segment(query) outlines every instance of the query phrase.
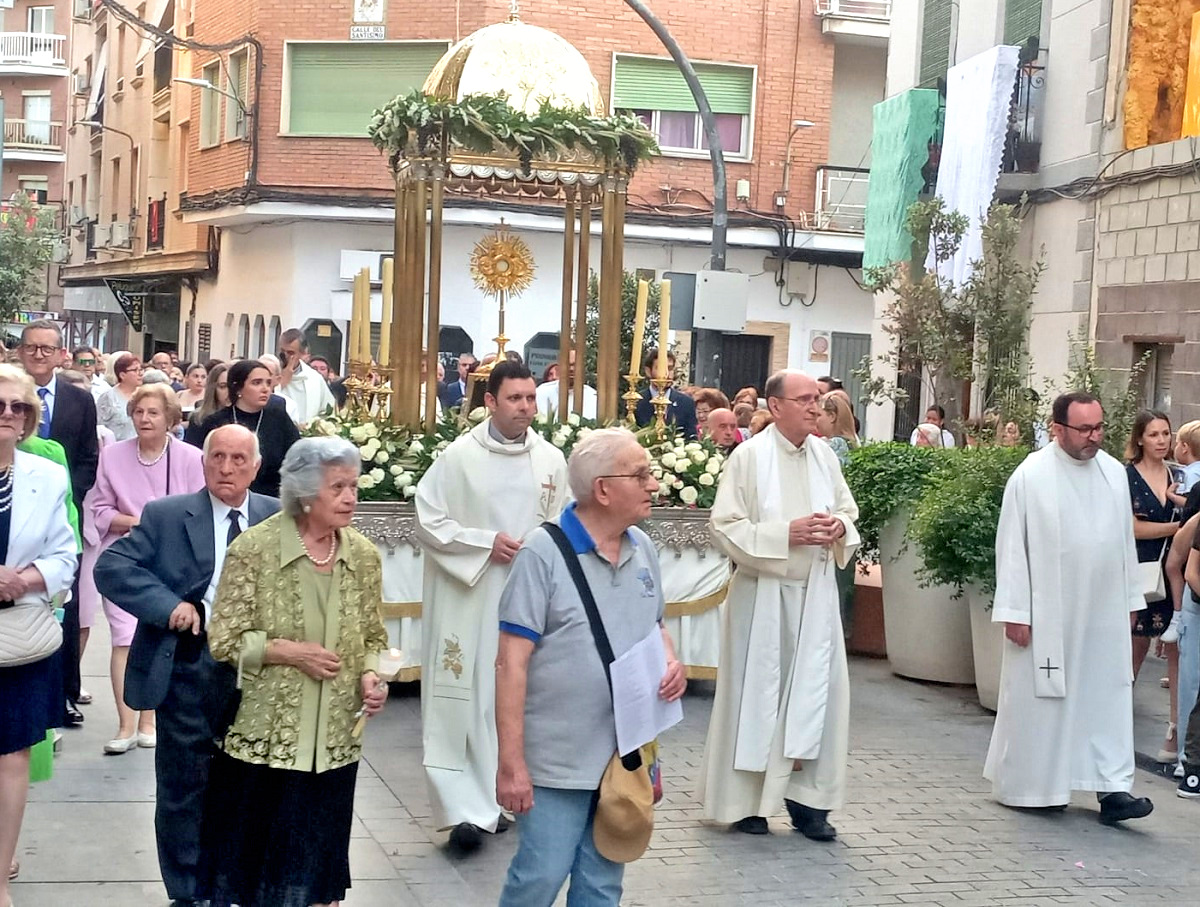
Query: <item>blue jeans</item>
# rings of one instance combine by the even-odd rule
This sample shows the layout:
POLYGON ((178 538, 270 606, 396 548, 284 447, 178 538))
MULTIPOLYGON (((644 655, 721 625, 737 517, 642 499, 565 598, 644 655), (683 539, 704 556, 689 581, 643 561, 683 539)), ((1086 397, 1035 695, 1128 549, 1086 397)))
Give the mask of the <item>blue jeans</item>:
MULTIPOLYGON (((1185 742, 1189 718, 1200 690, 1200 607, 1194 600, 1190 590, 1185 588, 1180 618, 1181 624, 1178 645, 1179 659, 1176 721, 1178 729, 1179 752, 1181 764, 1184 756, 1185 742)), ((1196 762, 1198 754, 1188 754, 1190 761, 1196 762)))
POLYGON ((509 869, 498 907, 551 907, 568 875, 571 880, 566 907, 617 907, 621 899, 624 865, 607 860, 595 850, 592 833, 596 791, 568 790, 534 786, 533 791, 534 807, 526 814, 518 816, 519 845, 509 869))

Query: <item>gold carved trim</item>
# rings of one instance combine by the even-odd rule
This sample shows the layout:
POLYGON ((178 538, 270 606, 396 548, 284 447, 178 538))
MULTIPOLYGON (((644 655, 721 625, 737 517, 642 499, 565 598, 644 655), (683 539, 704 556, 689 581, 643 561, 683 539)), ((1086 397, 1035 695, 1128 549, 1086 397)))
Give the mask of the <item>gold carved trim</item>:
POLYGON ((717 591, 701 598, 689 601, 675 602, 670 602, 665 605, 664 618, 670 618, 699 615, 718 607, 725 599, 730 584, 726 583, 717 591))
POLYGON ((423 601, 395 602, 383 601, 381 605, 381 614, 384 619, 421 618, 423 601))

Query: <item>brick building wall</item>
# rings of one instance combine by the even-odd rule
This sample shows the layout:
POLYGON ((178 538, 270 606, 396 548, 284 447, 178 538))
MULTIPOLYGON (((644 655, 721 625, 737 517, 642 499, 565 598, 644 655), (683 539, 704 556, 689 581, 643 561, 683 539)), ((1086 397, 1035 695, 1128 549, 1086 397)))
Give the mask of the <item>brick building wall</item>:
MULTIPOLYGON (((832 40, 821 35, 819 21, 807 5, 785 0, 757 0, 736 4, 694 0, 663 0, 654 8, 693 60, 757 65, 752 160, 727 164, 731 205, 737 180, 748 179, 751 185, 750 208, 774 212, 773 195, 781 186, 784 154, 793 119, 810 119, 816 126, 801 131, 793 143, 792 193, 787 213, 813 209, 814 170, 827 157, 834 49, 832 40)), ((386 165, 367 138, 316 138, 280 135, 285 40, 346 40, 351 22, 351 0, 328 2, 269 0, 194 0, 195 39, 213 45, 253 33, 263 45, 261 96, 249 100, 257 105, 260 152, 259 182, 264 185, 352 195, 391 191, 386 165)), ((523 21, 557 32, 582 51, 608 100, 613 52, 667 56, 650 29, 620 0, 566 4, 545 0, 528 0, 520 6, 523 21)), ((508 17, 509 0, 482 0, 456 9, 446 6, 391 2, 386 13, 387 40, 443 40, 450 41, 508 17)), ((711 199, 711 166, 707 159, 660 157, 642 169, 630 189, 631 201, 650 206, 664 203, 663 185, 684 191, 678 200, 705 210, 711 199)), ((191 197, 242 185, 249 155, 248 143, 228 143, 202 150, 197 128, 190 135, 188 190, 191 197)), ((197 52, 190 55, 193 77, 214 55, 197 52)), ((199 123, 200 91, 192 91, 191 122, 199 123)))

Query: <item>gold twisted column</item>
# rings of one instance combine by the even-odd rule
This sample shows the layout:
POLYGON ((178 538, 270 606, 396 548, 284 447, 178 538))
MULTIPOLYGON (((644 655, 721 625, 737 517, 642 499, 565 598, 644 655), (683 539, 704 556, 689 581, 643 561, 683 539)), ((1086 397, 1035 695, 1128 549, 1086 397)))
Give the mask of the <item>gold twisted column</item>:
MULTIPOLYGON (((557 410, 558 418, 562 421, 566 421, 569 401, 570 377, 572 298, 574 287, 575 217, 576 194, 574 189, 568 189, 564 213, 564 236, 562 270, 562 291, 559 350, 558 354, 559 368, 559 376, 557 410)), ((582 371, 582 362, 577 367, 582 371)))
POLYGON ((443 224, 444 172, 438 163, 432 175, 431 191, 431 210, 429 234, 428 321, 426 348, 426 382, 424 423, 427 431, 432 432, 437 420, 437 393, 438 389, 437 366, 440 356, 440 303, 443 224))
POLYGON ((591 217, 593 202, 592 189, 581 186, 580 195, 578 246, 578 265, 574 347, 576 358, 576 372, 573 379, 569 378, 573 394, 573 412, 582 416, 583 406, 583 388, 586 383, 587 306, 590 280, 589 262, 590 256, 591 217))

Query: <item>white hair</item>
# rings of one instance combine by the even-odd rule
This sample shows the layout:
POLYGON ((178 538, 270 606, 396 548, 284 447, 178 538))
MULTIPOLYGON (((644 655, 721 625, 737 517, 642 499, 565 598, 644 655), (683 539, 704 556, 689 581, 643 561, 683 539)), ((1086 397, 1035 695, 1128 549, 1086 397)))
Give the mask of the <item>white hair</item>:
POLYGON ((209 432, 205 437, 202 447, 202 454, 204 458, 208 457, 210 450, 210 445, 213 438, 217 433, 230 428, 239 428, 251 436, 253 443, 253 459, 257 462, 261 460, 261 453, 258 435, 244 426, 240 426, 227 424, 216 428, 209 432))
POLYGON ((273 377, 281 377, 281 364, 279 358, 272 354, 267 353, 259 356, 258 361, 268 368, 273 377))
POLYGON ((143 385, 161 383, 169 383, 170 379, 168 375, 160 369, 152 368, 148 368, 143 371, 142 380, 143 385))
POLYGON ((316 498, 325 482, 325 470, 331 466, 353 467, 356 473, 361 469, 362 462, 359 450, 351 442, 339 437, 313 437, 297 440, 287 452, 280 470, 280 493, 281 509, 294 518, 302 514, 304 504, 316 498))
POLYGON ((575 445, 568 462, 568 481, 572 494, 576 500, 582 503, 590 502, 593 496, 594 483, 597 478, 613 473, 619 455, 630 446, 641 447, 635 435, 626 428, 613 427, 595 430, 575 445))
POLYGON ((924 437, 929 446, 936 447, 944 447, 943 440, 942 429, 937 426, 930 423, 921 423, 916 426, 917 433, 924 437))

